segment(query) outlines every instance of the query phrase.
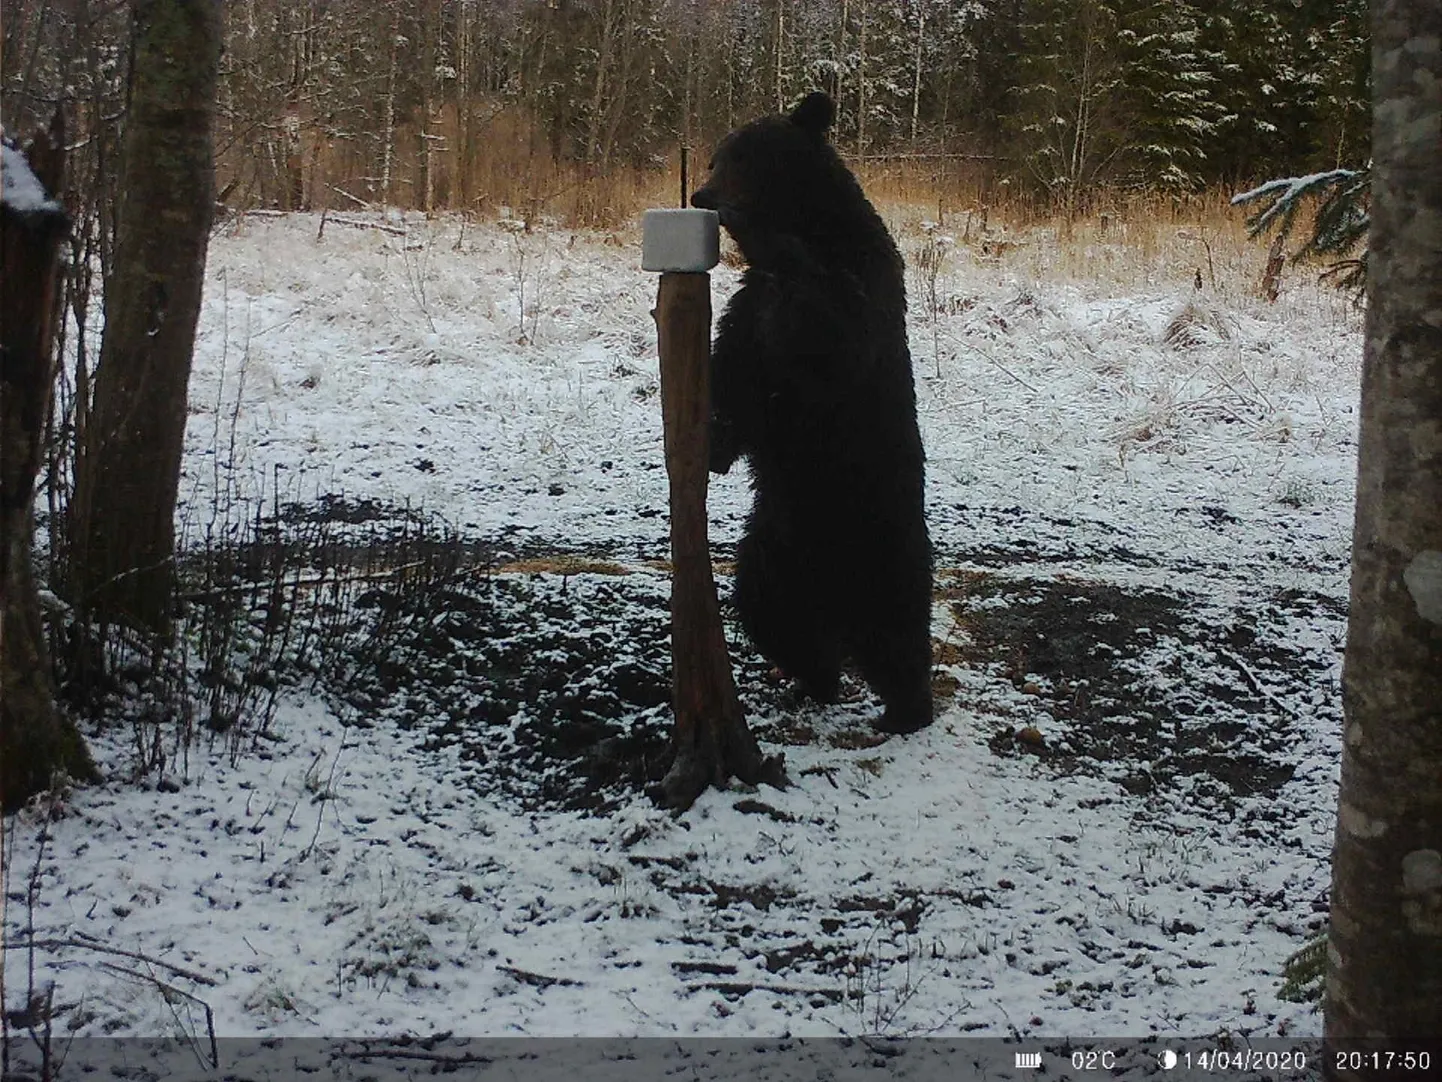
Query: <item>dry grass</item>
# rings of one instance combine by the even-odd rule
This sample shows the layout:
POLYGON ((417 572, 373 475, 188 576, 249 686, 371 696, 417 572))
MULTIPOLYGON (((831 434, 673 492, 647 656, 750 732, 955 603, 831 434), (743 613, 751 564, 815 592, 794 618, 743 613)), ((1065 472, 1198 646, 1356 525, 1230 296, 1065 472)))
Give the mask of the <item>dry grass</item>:
POLYGON ((934 212, 947 201, 931 197, 905 202, 878 202, 901 243, 909 264, 914 264, 928 230, 942 230, 956 242, 955 257, 1019 279, 1086 281, 1128 288, 1197 286, 1211 294, 1235 295, 1253 292, 1266 262, 1266 246, 1248 237, 1243 213, 1229 205, 1230 191, 1214 189, 1182 201, 1161 195, 1102 194, 1094 211, 1070 220, 1046 215, 1030 204, 1001 198, 998 202, 956 203, 939 219, 934 212))
POLYGON ((497 573, 522 574, 548 573, 565 575, 592 574, 615 576, 624 576, 632 573, 630 569, 610 561, 589 559, 582 557, 559 555, 552 557, 527 559, 508 562, 500 565, 495 569, 497 573))
MULTIPOLYGON (((1265 248, 1246 236, 1245 213, 1229 205, 1230 191, 1215 189, 1185 197, 1125 191, 1092 192, 1085 214, 1068 219, 997 175, 995 163, 984 160, 917 158, 852 161, 867 191, 893 227, 909 263, 916 265, 919 238, 944 234, 955 239, 954 257, 1023 278, 1090 281, 1129 288, 1201 282, 1212 293, 1252 292, 1265 262, 1265 248)), ((419 116, 397 124, 389 188, 381 192, 374 146, 367 142, 322 137, 313 129, 303 138, 302 185, 309 208, 352 207, 357 201, 521 220, 603 231, 629 240, 643 209, 679 203, 679 151, 664 168, 602 167, 557 158, 532 119, 513 105, 478 106, 467 121, 449 107, 429 119, 423 135, 419 116)), ((277 156, 249 149, 228 153, 219 166, 220 185, 237 181, 235 202, 285 206, 287 190, 276 170, 277 156)), ((708 148, 696 147, 691 188, 700 183, 708 148)))
POLYGON ((676 203, 679 193, 661 171, 625 166, 604 167, 557 158, 539 128, 521 109, 508 105, 479 103, 465 119, 450 105, 423 122, 419 115, 397 122, 388 185, 372 139, 333 137, 303 122, 300 163, 303 208, 296 208, 281 169, 286 155, 278 145, 235 145, 222 154, 217 166, 218 189, 233 191, 233 204, 271 206, 283 209, 352 209, 359 203, 495 217, 503 212, 528 224, 547 220, 576 228, 610 230, 626 224, 644 207, 676 203))

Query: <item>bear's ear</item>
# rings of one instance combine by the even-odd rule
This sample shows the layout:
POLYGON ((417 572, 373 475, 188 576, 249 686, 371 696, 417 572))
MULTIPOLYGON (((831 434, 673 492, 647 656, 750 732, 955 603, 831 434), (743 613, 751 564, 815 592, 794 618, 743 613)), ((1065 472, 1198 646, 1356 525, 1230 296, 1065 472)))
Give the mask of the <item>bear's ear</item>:
POLYGON ((827 94, 820 92, 813 92, 801 100, 793 109, 789 115, 789 119, 804 131, 818 138, 823 138, 834 121, 836 112, 834 103, 827 94))

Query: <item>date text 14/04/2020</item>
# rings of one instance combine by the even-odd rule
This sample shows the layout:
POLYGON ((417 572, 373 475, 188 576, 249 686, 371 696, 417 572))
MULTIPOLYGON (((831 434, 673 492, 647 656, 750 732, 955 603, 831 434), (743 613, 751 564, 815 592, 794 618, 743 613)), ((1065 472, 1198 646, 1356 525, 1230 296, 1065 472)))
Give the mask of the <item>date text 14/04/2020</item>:
MULTIPOLYGON (((1277 1049, 1254 1049, 1166 1049, 1157 1054, 1157 1062, 1165 1070, 1179 1069, 1212 1072, 1260 1071, 1265 1072, 1305 1071, 1309 1058, 1308 1050, 1299 1048, 1277 1049)), ((1366 1070, 1416 1072, 1420 1078, 1430 1072, 1433 1060, 1429 1050, 1327 1049, 1317 1048, 1310 1057, 1314 1063, 1324 1058, 1330 1059, 1335 1070, 1344 1071, 1366 1070)), ((1099 1070, 1110 1071, 1118 1065, 1117 1053, 1109 1049, 1080 1049, 1072 1052, 1070 1058, 1073 1069, 1081 1071, 1099 1070)))

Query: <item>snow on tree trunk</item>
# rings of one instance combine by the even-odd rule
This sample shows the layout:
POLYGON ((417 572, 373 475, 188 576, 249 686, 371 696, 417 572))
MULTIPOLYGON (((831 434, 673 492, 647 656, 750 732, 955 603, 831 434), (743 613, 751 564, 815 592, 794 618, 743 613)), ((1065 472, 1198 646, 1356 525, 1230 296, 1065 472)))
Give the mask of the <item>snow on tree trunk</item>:
POLYGON ((382 203, 389 203, 391 198, 390 192, 392 176, 395 135, 395 118, 396 82, 398 70, 398 55, 400 40, 398 13, 394 18, 390 35, 389 58, 381 137, 382 165, 379 196, 382 203))
POLYGON ((65 213, 46 193, 62 189, 64 137, 58 114, 49 134, 38 134, 32 148, 36 173, 17 148, 5 146, 0 167, 4 195, 0 200, 0 267, 6 286, 0 293, 0 518, 0 805, 8 813, 48 787, 57 773, 90 780, 96 775, 83 739, 72 722, 56 709, 32 564, 33 500, 53 379, 52 361, 58 250, 68 228, 65 213))
MULTIPOLYGON (((1374 1038, 1401 1049, 1407 1040, 1442 1035, 1442 419, 1442 160, 1437 151, 1442 125, 1442 8, 1433 0, 1375 0, 1373 7, 1374 127, 1373 210, 1349 628, 1343 677, 1344 723, 1341 787, 1333 865, 1326 1027, 1327 1039, 1374 1038)), ((1336 1078, 1380 1077, 1365 1071, 1333 1071, 1336 1078)))

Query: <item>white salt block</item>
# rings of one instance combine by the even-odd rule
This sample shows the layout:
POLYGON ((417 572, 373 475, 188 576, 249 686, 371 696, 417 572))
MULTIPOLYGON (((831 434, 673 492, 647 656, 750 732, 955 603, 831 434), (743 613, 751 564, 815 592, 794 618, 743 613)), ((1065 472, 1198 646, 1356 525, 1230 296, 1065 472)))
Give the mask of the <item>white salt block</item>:
POLYGON ((648 271, 671 272, 707 272, 719 262, 719 216, 713 209, 648 209, 643 216, 643 242, 642 269, 648 271))

